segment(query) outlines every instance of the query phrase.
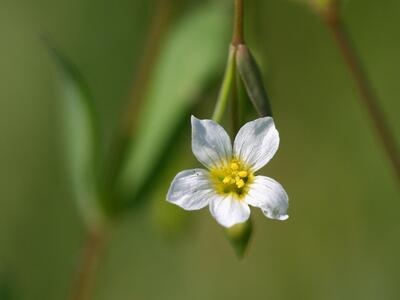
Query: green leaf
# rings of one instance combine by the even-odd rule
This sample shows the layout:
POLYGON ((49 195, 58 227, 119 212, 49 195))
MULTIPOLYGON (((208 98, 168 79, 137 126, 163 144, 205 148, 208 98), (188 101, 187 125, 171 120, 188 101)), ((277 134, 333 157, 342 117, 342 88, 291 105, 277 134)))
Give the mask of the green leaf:
POLYGON ((252 102, 254 107, 259 115, 263 117, 266 116, 272 116, 270 102, 263 84, 262 76, 257 64, 250 51, 245 45, 239 45, 237 49, 236 57, 238 70, 245 86, 248 94, 252 102))
POLYGON ((98 149, 97 128, 97 123, 95 119, 94 105, 87 86, 81 74, 76 66, 64 55, 60 49, 50 42, 46 41, 49 50, 57 64, 57 75, 59 91, 59 108, 61 116, 64 144, 64 148, 67 168, 78 206, 86 222, 93 225, 99 223, 102 217, 97 185, 96 168, 96 150, 98 149))
POLYGON ((244 258, 247 249, 252 235, 253 229, 252 222, 250 218, 249 220, 243 223, 235 225, 229 228, 225 229, 226 235, 234 250, 236 254, 240 259, 244 258))
MULTIPOLYGON (((167 37, 154 72, 153 82, 143 107, 135 137, 131 142, 126 161, 118 180, 117 186, 126 202, 131 202, 136 199, 141 188, 150 180, 157 184, 157 174, 152 174, 152 170, 162 156, 166 146, 174 134, 177 128, 193 106, 197 97, 210 82, 214 78, 218 76, 222 69, 226 53, 226 46, 229 40, 229 6, 224 2, 210 1, 197 6, 191 11, 186 12, 182 19, 172 27, 167 37)), ((188 151, 191 143, 188 139, 188 151)), ((189 124, 189 117, 186 123, 189 124)))

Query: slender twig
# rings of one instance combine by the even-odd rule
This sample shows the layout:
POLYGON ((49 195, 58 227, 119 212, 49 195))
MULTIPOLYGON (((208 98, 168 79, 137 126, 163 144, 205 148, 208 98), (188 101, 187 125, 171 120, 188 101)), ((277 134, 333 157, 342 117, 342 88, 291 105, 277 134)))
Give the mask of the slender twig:
MULTIPOLYGON (((215 109, 213 115, 213 120, 217 122, 221 122, 224 113, 230 96, 232 91, 232 89, 236 89, 236 65, 235 58, 236 54, 237 46, 244 44, 244 39, 243 20, 244 16, 243 5, 243 0, 235 0, 235 11, 233 31, 232 39, 230 48, 229 53, 228 62, 226 68, 223 82, 220 91, 215 109)), ((233 104, 233 115, 237 113, 237 108, 235 104, 233 104)), ((237 128, 236 120, 236 116, 233 121, 233 126, 237 128)), ((234 92, 237 94, 237 91, 234 92)))
POLYGON ((92 293, 95 281, 95 276, 103 249, 107 238, 107 233, 105 227, 99 227, 89 231, 86 237, 85 243, 82 249, 80 260, 77 267, 76 277, 73 283, 71 293, 71 300, 88 300, 92 298, 92 293))
POLYGON ((244 44, 244 12, 243 1, 245 0, 235 0, 235 12, 234 27, 233 32, 232 45, 235 46, 242 44, 244 44))
POLYGON ((400 158, 394 135, 386 121, 384 114, 379 104, 378 98, 367 76, 355 50, 352 44, 351 39, 348 34, 344 23, 340 15, 338 7, 338 1, 334 1, 328 9, 319 11, 319 12, 333 37, 344 59, 355 84, 359 93, 362 103, 366 108, 380 140, 387 155, 390 160, 399 181, 400 181, 400 158))
MULTIPOLYGON (((233 24, 232 49, 233 48, 234 54, 236 57, 236 51, 238 46, 245 44, 244 37, 244 5, 243 0, 235 0, 235 18, 233 24)), ((234 76, 232 84, 232 124, 233 134, 236 135, 239 130, 240 126, 240 114, 239 99, 240 97, 239 92, 238 77, 236 64, 236 60, 235 58, 233 65, 234 70, 233 71, 234 76)))
POLYGON ((123 129, 130 133, 135 127, 135 125, 139 111, 138 107, 141 107, 141 102, 144 101, 145 95, 150 79, 163 39, 168 28, 169 21, 172 14, 172 0, 158 0, 157 3, 156 8, 150 27, 147 40, 145 44, 143 55, 139 68, 135 74, 135 78, 131 88, 131 101, 125 115, 123 129))
POLYGON ((135 74, 131 88, 130 100, 125 111, 123 113, 120 126, 115 134, 114 140, 108 161, 108 166, 107 176, 105 180, 105 186, 109 187, 113 184, 125 156, 125 152, 128 148, 129 141, 131 140, 132 133, 137 124, 138 118, 151 76, 155 64, 172 15, 172 0, 157 0, 156 9, 151 21, 149 32, 143 50, 143 55, 140 61, 139 67, 135 74))

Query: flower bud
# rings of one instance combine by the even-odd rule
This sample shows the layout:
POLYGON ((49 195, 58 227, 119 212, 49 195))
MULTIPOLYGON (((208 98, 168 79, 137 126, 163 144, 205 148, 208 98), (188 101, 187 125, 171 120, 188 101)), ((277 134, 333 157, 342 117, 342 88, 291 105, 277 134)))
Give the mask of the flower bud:
POLYGON ((251 219, 250 219, 243 223, 237 224, 229 228, 225 229, 226 235, 234 250, 238 258, 242 259, 244 256, 248 247, 250 239, 252 234, 252 230, 253 228, 251 219))
POLYGON ((237 67, 241 78, 245 86, 247 93, 253 104, 253 105, 257 112, 261 117, 272 116, 272 113, 269 100, 263 84, 261 73, 258 66, 249 49, 244 45, 239 45, 237 48, 236 57, 237 67))

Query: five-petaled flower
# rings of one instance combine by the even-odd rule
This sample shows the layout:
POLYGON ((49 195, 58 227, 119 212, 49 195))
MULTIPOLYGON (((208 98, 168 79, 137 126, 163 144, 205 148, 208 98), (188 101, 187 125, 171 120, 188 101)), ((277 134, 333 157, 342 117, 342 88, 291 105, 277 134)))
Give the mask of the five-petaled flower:
POLYGON ((234 141, 233 150, 229 135, 220 125, 211 120, 200 120, 192 116, 192 150, 196 158, 209 170, 199 169, 186 170, 177 174, 172 183, 168 192, 167 201, 177 205, 186 210, 197 210, 209 206, 212 216, 223 226, 230 227, 236 224, 245 222, 250 217, 250 210, 249 205, 260 208, 267 217, 272 219, 287 220, 288 196, 282 186, 274 180, 268 177, 255 175, 257 171, 267 164, 277 151, 279 144, 279 135, 271 117, 259 118, 244 125, 239 131, 234 141))

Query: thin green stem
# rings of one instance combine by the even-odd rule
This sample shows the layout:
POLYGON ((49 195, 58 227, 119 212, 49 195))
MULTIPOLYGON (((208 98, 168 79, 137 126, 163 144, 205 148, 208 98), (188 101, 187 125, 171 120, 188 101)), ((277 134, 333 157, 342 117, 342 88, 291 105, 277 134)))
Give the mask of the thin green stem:
POLYGON ((150 81, 152 72, 156 63, 157 58, 173 14, 173 0, 158 0, 155 5, 155 10, 151 22, 150 27, 144 47, 139 67, 136 73, 132 84, 130 97, 131 101, 128 106, 123 121, 123 129, 127 135, 130 135, 132 131, 136 126, 138 116, 141 112, 140 108, 142 103, 144 100, 148 85, 150 81))
POLYGON ((107 161, 104 181, 104 185, 107 193, 110 193, 121 167, 127 150, 132 137, 133 132, 137 125, 138 117, 141 112, 141 109, 156 61, 173 14, 173 0, 158 0, 155 5, 156 8, 150 24, 146 40, 143 48, 143 52, 138 69, 135 74, 132 84, 130 99, 122 115, 120 127, 117 128, 107 161))
POLYGON ((342 55, 360 95, 360 99, 367 110, 379 139, 392 165, 398 180, 400 183, 400 157, 399 152, 393 132, 386 121, 385 116, 379 104, 378 98, 361 63, 355 50, 353 47, 351 39, 348 34, 345 25, 340 16, 338 6, 338 2, 334 1, 330 8, 320 13, 331 33, 342 55))
POLYGON ((235 0, 235 12, 234 27, 233 32, 232 45, 236 46, 242 44, 244 44, 244 7, 243 0, 235 0))
MULTIPOLYGON (((235 0, 235 11, 234 22, 233 35, 230 49, 229 54, 228 61, 225 72, 224 78, 213 115, 213 120, 219 123, 221 122, 228 103, 231 91, 233 91, 234 100, 235 102, 238 95, 237 85, 236 80, 236 56, 237 46, 244 44, 244 0, 235 0)), ((239 115, 237 103, 233 103, 232 111, 233 115, 233 126, 235 131, 239 124, 239 115)))
POLYGON ((89 230, 86 238, 85 243, 82 249, 81 257, 77 267, 76 277, 75 278, 72 287, 70 300, 88 300, 92 298, 92 294, 95 281, 95 277, 102 252, 107 239, 107 232, 105 227, 100 227, 89 230))
POLYGON ((230 94, 233 85, 235 80, 236 67, 235 56, 236 51, 235 47, 231 46, 228 58, 228 60, 222 85, 219 94, 216 106, 213 115, 212 119, 217 123, 221 123, 224 113, 226 109, 230 94))
POLYGON ((239 113, 240 115, 239 106, 239 97, 240 97, 238 89, 237 80, 237 74, 235 74, 235 81, 233 85, 232 92, 232 111, 231 109, 232 117, 232 125, 233 133, 235 136, 238 132, 240 128, 240 120, 239 113))

